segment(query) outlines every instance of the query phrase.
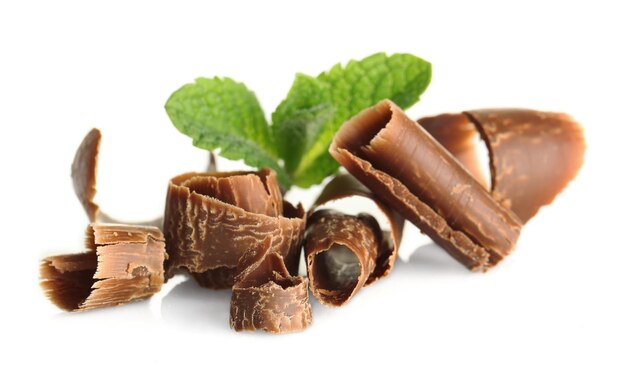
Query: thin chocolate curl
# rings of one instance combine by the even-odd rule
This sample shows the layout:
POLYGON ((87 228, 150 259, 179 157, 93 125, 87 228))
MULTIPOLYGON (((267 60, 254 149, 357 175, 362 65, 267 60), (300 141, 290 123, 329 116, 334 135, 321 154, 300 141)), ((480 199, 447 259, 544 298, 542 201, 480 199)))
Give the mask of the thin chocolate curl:
POLYGON ((419 119, 420 123, 465 166, 471 169, 475 160, 467 154, 476 152, 475 140, 471 145, 463 145, 464 137, 462 132, 481 136, 488 148, 491 174, 491 193, 502 205, 512 210, 525 223, 535 215, 541 207, 551 203, 554 199, 576 175, 583 162, 585 147, 583 128, 566 114, 545 112, 525 109, 482 109, 451 115, 442 115, 419 119))
POLYGON ((248 331, 261 330, 274 333, 280 333, 304 330, 311 322, 311 308, 308 302, 308 284, 306 278, 299 276, 291 276, 284 263, 284 259, 277 253, 272 251, 271 238, 267 237, 265 240, 251 248, 240 258, 237 269, 238 272, 233 286, 230 313, 230 326, 237 331, 248 331))
POLYGON ((166 265, 166 274, 171 275, 179 268, 187 269, 201 286, 213 288, 228 288, 232 286, 238 260, 250 248, 256 246, 267 238, 271 237, 271 251, 281 255, 289 271, 293 274, 297 273, 305 221, 302 206, 294 207, 282 199, 275 172, 269 168, 255 172, 187 173, 174 178, 169 182, 164 221, 164 231, 170 257, 166 265))
MULTIPOLYGON (((128 224, 113 218, 101 211, 99 205, 94 202, 96 193, 98 157, 102 137, 101 133, 97 128, 93 128, 84 138, 76 152, 71 168, 71 177, 73 182, 74 192, 81 203, 87 215, 90 222, 97 222, 121 224, 128 224)), ((150 221, 131 223, 138 226, 152 226, 161 227, 162 223, 162 218, 158 218, 150 221)), ((214 158, 211 152, 210 163, 214 163, 214 158)))
POLYGON ((157 227, 145 227, 126 225, 92 224, 87 227, 87 251, 78 254, 51 256, 43 259, 40 266, 41 285, 49 299, 62 309, 69 311, 81 311, 97 308, 124 304, 135 300, 149 297, 159 291, 164 281, 163 263, 166 257, 163 234, 157 227))
POLYGON ((483 187, 439 144, 420 126, 405 115, 401 109, 389 100, 384 100, 376 105, 361 112, 343 125, 335 136, 330 148, 331 155, 380 199, 394 208, 458 260, 471 270, 485 270, 495 265, 513 250, 521 229, 521 223, 514 214, 497 203, 483 187))
POLYGON ((309 212, 309 217, 305 234, 304 246, 307 269, 313 295, 324 304, 331 306, 339 306, 348 302, 360 289, 387 275, 391 270, 396 260, 404 223, 404 219, 397 213, 379 200, 362 184, 349 174, 339 174, 325 187, 309 212), (375 202, 389 223, 390 231, 382 230, 374 217, 364 213, 354 216, 325 209, 316 210, 330 201, 356 196, 368 198, 375 202))

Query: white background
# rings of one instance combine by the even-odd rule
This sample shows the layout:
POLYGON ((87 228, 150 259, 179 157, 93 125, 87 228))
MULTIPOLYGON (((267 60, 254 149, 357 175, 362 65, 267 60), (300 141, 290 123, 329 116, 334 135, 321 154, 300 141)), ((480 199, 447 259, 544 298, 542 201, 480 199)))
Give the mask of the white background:
MULTIPOLYGON (((26 1, 0 4, 1 254, 0 381, 178 381, 226 381, 247 379, 274 381, 360 379, 418 381, 581 381, 626 381, 626 251, 624 247, 624 106, 625 102, 624 13, 608 2, 445 2, 311 2, 304 4, 267 2, 165 3, 26 1), (167 180, 176 174, 204 168, 207 156, 172 126, 162 106, 172 91, 199 76, 230 76, 254 89, 268 115, 285 95, 297 71, 314 75, 338 63, 380 51, 413 53, 433 62, 433 80, 422 101, 408 112, 415 117, 472 108, 510 106, 569 112, 586 127, 588 147, 584 168, 567 190, 525 227, 515 253, 488 274, 472 274, 426 241, 413 227, 406 232, 400 261, 389 277, 364 290, 344 308, 328 309, 312 299, 314 323, 306 332, 290 335, 238 334, 228 328, 229 291, 206 291, 178 277, 153 299, 121 307, 80 314, 64 314, 46 300, 38 286, 38 262, 43 256, 81 250, 86 218, 70 187, 69 168, 75 149, 91 126, 102 128, 98 201, 108 213, 126 220, 154 218, 162 213, 167 180)), ((315 192, 288 195, 310 200, 315 192)))

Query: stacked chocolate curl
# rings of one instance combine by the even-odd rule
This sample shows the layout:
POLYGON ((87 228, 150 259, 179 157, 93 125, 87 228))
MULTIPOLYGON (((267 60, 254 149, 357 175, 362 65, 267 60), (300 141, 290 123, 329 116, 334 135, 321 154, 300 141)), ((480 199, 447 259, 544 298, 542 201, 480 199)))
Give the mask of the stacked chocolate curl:
POLYGON ((360 289, 391 273, 397 257, 405 218, 472 271, 488 271, 513 251, 523 225, 556 196, 577 173, 582 164, 585 148, 582 128, 567 115, 519 109, 479 110, 412 120, 391 101, 385 100, 353 117, 340 128, 330 147, 330 153, 350 174, 338 174, 324 189, 309 211, 284 201, 274 170, 264 169, 254 172, 220 172, 186 173, 173 178, 169 183, 162 230, 155 226, 129 225, 102 222, 111 220, 94 204, 97 158, 101 136, 96 128, 87 135, 78 150, 72 168, 73 186, 91 222, 87 230, 87 250, 79 254, 47 257, 41 263, 41 284, 49 298, 62 309, 76 311, 122 304, 158 293, 165 280, 184 269, 204 288, 232 288, 230 324, 236 331, 260 329, 276 333, 303 330, 311 323, 308 289, 325 305, 340 306, 348 302, 360 289), (329 202, 356 196, 372 199, 387 222, 383 226, 365 211, 352 216, 323 207, 329 202), (482 174, 477 152, 479 136, 489 149, 490 181, 482 174), (308 278, 297 275, 303 248, 308 278))

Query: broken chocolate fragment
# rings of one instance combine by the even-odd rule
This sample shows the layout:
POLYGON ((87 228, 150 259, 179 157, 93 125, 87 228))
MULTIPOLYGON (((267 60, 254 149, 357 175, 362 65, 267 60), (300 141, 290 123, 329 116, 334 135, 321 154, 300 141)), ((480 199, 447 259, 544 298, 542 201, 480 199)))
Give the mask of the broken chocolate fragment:
POLYGON ((96 308, 120 305, 135 300, 149 297, 159 291, 164 281, 163 262, 166 257, 164 239, 160 230, 155 227, 145 227, 125 225, 99 224, 88 225, 86 242, 88 250, 82 253, 47 257, 43 259, 40 268, 41 285, 49 299, 59 307, 68 311, 81 311, 96 308))
POLYGON ((237 331, 248 330, 246 331, 262 330, 274 333, 280 333, 304 330, 311 322, 311 308, 308 302, 308 284, 306 278, 299 276, 291 276, 284 263, 284 259, 277 253, 272 251, 272 239, 268 237, 247 250, 238 262, 237 275, 233 286, 230 313, 230 326, 237 331))
POLYGON ((164 230, 170 257, 166 265, 166 274, 171 276, 176 269, 186 268, 202 286, 216 288, 227 288, 231 286, 239 258, 249 249, 271 236, 271 251, 281 255, 289 271, 296 275, 298 267, 304 226, 304 211, 301 206, 295 207, 283 200, 275 172, 267 169, 256 172, 188 173, 173 178, 169 184, 164 221, 164 230))
POLYGON ((584 135, 582 127, 566 114, 545 112, 523 109, 485 109, 469 111, 452 115, 442 115, 420 119, 420 123, 465 166, 476 176, 475 172, 471 170, 477 162, 470 153, 475 153, 476 142, 469 143, 465 139, 469 134, 480 135, 488 147, 491 175, 491 192, 495 199, 517 214, 524 223, 534 216, 542 206, 551 203, 554 199, 576 175, 582 165, 585 149, 584 135))
POLYGON ((472 270, 484 270, 495 265, 513 250, 521 229, 521 223, 514 214, 497 203, 483 187, 438 143, 423 128, 406 116, 402 110, 389 100, 384 100, 376 105, 361 112, 343 125, 335 136, 330 148, 331 155, 376 195, 417 226, 459 261, 472 270))

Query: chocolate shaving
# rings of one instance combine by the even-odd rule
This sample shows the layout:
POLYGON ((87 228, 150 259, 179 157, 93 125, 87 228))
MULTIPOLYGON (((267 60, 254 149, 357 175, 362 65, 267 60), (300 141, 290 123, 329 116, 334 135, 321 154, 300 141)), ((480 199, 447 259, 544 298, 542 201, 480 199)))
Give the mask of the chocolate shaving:
MULTIPOLYGON (((97 222, 123 224, 128 224, 115 219, 100 210, 99 205, 94 202, 97 189, 96 188, 98 157, 102 134, 97 128, 93 128, 84 138, 76 152, 71 168, 71 176, 75 193, 82 205, 87 215, 90 222, 97 222)), ((162 218, 158 218, 150 221, 131 223, 140 226, 151 226, 162 227, 162 218)), ((212 153, 211 155, 209 166, 215 166, 215 160, 212 153)))
POLYGON ((270 237, 266 239, 247 250, 238 262, 236 279, 233 286, 230 313, 230 326, 237 331, 246 331, 262 330, 274 333, 280 333, 304 330, 311 322, 311 308, 308 302, 308 284, 306 278, 299 276, 291 276, 285 265, 283 256, 272 251, 272 241, 270 237))
POLYGON ((404 221, 400 215, 380 201, 362 184, 349 174, 342 174, 337 176, 325 187, 309 212, 310 216, 307 222, 304 245, 308 276, 311 282, 311 291, 322 303, 332 306, 339 306, 348 302, 361 288, 387 275, 391 270, 397 257, 404 221), (389 222, 392 231, 383 231, 374 217, 363 213, 356 216, 343 214, 326 209, 315 211, 320 206, 331 201, 355 196, 367 197, 376 203, 389 222))
POLYGON ((491 175, 491 194, 504 206, 512 210, 525 223, 536 214, 541 207, 551 203, 554 199, 576 175, 582 165, 585 149, 585 143, 582 127, 569 116, 562 113, 553 113, 522 109, 486 109, 469 111, 460 114, 444 115, 420 119, 419 123, 428 131, 477 177, 475 172, 471 170, 477 162, 475 158, 476 142, 466 142, 464 138, 468 135, 480 135, 488 146, 491 175))
POLYGON ((521 223, 514 214, 497 203, 483 187, 439 144, 420 126, 405 115, 403 111, 389 100, 384 100, 376 105, 361 112, 343 125, 335 136, 330 148, 331 155, 380 199, 394 208, 446 250, 456 259, 471 270, 485 270, 495 265, 513 250, 521 229, 521 223))
POLYGON ((164 239, 159 229, 155 227, 143 227, 126 225, 92 224, 87 227, 87 251, 78 254, 51 256, 43 259, 40 266, 41 285, 49 299, 62 309, 69 311, 81 311, 103 307, 120 305, 135 300, 149 297, 159 291, 164 281, 163 262, 166 257, 164 239))
POLYGON ((239 258, 250 248, 271 236, 271 251, 281 255, 290 273, 297 274, 304 226, 304 211, 301 206, 295 207, 283 200, 275 172, 268 169, 255 172, 187 173, 173 178, 169 184, 164 221, 164 231, 170 257, 166 265, 166 275, 172 275, 175 269, 186 268, 202 286, 214 288, 231 288, 239 258))

